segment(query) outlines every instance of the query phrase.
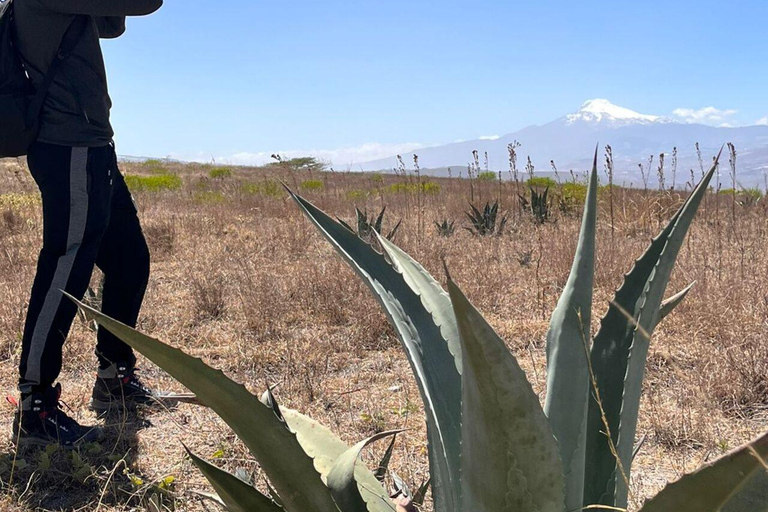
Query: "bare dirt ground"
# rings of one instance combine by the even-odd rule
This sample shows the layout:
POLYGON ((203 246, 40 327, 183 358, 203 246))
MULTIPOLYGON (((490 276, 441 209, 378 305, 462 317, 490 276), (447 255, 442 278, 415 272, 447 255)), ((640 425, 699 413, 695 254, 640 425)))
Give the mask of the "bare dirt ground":
MULTIPOLYGON (((504 236, 479 238, 462 229, 471 192, 468 180, 430 179, 436 186, 421 196, 405 177, 298 171, 281 165, 216 173, 211 166, 155 163, 123 165, 123 173, 151 177, 135 194, 152 254, 152 275, 139 329, 203 359, 259 393, 273 383, 280 403, 309 414, 352 443, 380 430, 403 428, 392 466, 406 481, 418 486, 426 475, 426 443, 420 399, 397 338, 366 287, 300 213, 275 180, 283 179, 329 213, 352 221, 355 206, 378 212, 386 204, 385 228, 404 219, 395 241, 442 281, 442 258, 459 284, 513 350, 537 392, 543 393, 545 381, 544 339, 551 312, 570 269, 580 220, 580 206, 554 212, 554 221, 539 226, 518 212, 514 184, 490 182, 473 185, 476 205, 501 195, 502 208, 510 217, 504 236), (434 220, 455 219, 457 232, 448 238, 438 236, 434 220), (171 174, 182 181, 168 180, 153 191, 152 177, 171 174)), ((668 294, 697 281, 687 300, 657 328, 650 351, 638 435, 644 442, 633 469, 633 508, 671 480, 768 429, 768 202, 732 208, 731 198, 709 194, 678 260, 668 294)), ((10 441, 13 406, 3 402, 0 420, 0 510, 216 510, 192 491, 211 490, 183 453, 182 443, 233 472, 239 468, 261 480, 255 463, 227 427, 208 410, 183 404, 176 410, 108 421, 109 440, 74 455, 56 451, 16 454, 10 441)), ((43 229, 36 186, 21 163, 6 160, 0 167, 0 393, 15 395, 21 331, 43 229)), ((614 189, 612 224, 608 190, 600 194, 594 328, 623 275, 680 203, 686 192, 648 192, 614 189)), ((86 407, 95 372, 94 333, 77 319, 64 350, 63 398, 79 421, 96 422, 86 407)), ((159 387, 180 390, 179 385, 142 359, 143 379, 159 387)), ((373 461, 383 447, 376 447, 369 456, 373 461)))

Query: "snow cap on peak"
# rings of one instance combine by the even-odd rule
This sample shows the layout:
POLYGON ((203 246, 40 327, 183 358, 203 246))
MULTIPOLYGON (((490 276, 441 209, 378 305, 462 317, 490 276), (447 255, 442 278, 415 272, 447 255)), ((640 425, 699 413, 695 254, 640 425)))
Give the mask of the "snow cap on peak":
POLYGON ((642 114, 626 108, 618 106, 605 99, 590 99, 583 104, 578 112, 567 116, 568 122, 572 123, 579 120, 588 121, 599 122, 603 120, 610 121, 639 122, 643 123, 648 122, 654 122, 660 120, 660 116, 642 114))

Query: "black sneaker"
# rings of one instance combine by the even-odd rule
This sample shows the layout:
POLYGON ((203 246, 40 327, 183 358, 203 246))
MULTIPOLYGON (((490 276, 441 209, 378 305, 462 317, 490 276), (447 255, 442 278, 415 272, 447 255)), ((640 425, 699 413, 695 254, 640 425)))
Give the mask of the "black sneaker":
POLYGON ((103 438, 103 432, 99 427, 91 426, 82 426, 75 420, 69 417, 60 407, 61 384, 57 385, 43 392, 34 393, 22 398, 21 406, 16 411, 13 423, 13 441, 19 448, 29 446, 45 446, 53 444, 57 444, 66 449, 73 449, 85 443, 98 441, 103 438))
POLYGON ((139 405, 151 405, 155 404, 176 405, 167 403, 165 395, 156 392, 143 384, 136 374, 137 369, 126 363, 114 363, 107 368, 98 370, 97 377, 93 390, 91 402, 91 409, 99 413, 105 413, 109 411, 118 411, 134 408, 139 405))

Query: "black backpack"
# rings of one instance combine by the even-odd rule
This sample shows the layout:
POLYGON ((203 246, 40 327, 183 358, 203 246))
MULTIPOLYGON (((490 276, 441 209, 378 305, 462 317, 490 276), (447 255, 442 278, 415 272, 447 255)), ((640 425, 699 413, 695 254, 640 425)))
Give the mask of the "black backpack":
POLYGON ((24 156, 38 134, 40 113, 49 88, 62 62, 70 55, 81 38, 88 21, 88 16, 77 16, 68 28, 62 40, 56 57, 50 66, 39 89, 35 90, 25 68, 15 44, 13 0, 0 0, 0 158, 24 156))

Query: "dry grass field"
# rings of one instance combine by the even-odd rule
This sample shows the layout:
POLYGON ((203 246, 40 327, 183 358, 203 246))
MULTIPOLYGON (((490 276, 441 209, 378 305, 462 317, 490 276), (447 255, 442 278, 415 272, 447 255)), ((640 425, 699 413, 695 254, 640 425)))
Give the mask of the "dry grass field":
MULTIPOLYGON (((131 182, 152 254, 152 275, 138 329, 202 358, 258 393, 273 383, 280 403, 306 412, 352 443, 381 430, 403 428, 391 467, 414 486, 423 481, 427 466, 424 420, 418 392, 398 341, 369 290, 307 221, 276 180, 283 180, 328 213, 352 222, 355 206, 377 212, 386 205, 385 229, 404 219, 394 241, 443 281, 442 258, 458 284, 508 343, 539 394, 545 387, 544 341, 550 314, 567 277, 575 249, 581 211, 579 204, 560 211, 555 198, 552 221, 539 225, 518 210, 514 184, 487 181, 473 185, 476 205, 501 196, 501 207, 510 217, 502 237, 476 237, 464 229, 471 191, 468 180, 421 178, 432 183, 421 195, 413 177, 296 170, 289 165, 224 169, 201 165, 151 162, 121 165, 131 182), (440 237, 433 222, 447 218, 457 222, 454 236, 440 237)), ((681 252, 668 294, 697 281, 687 300, 656 330, 650 352, 638 434, 645 439, 635 465, 631 500, 635 507, 665 483, 768 429, 768 201, 732 208, 732 197, 709 194, 681 252)), ((228 469, 259 474, 256 465, 228 428, 207 409, 191 406, 108 422, 109 440, 75 455, 56 451, 16 454, 10 441, 13 406, 3 401, 0 423, 0 510, 162 510, 197 511, 217 509, 192 491, 211 489, 183 453, 182 443, 228 469)), ((43 228, 37 190, 22 163, 6 160, 0 168, 0 393, 15 395, 21 331, 43 228)), ((613 225, 607 189, 600 196, 594 327, 622 277, 685 196, 685 191, 648 192, 616 188, 613 192, 613 225)), ((79 421, 97 421, 86 406, 95 372, 94 333, 77 319, 64 350, 63 398, 79 421)), ((179 390, 179 385, 143 359, 142 378, 155 386, 179 390)), ((373 462, 384 447, 376 445, 368 455, 373 462)))

